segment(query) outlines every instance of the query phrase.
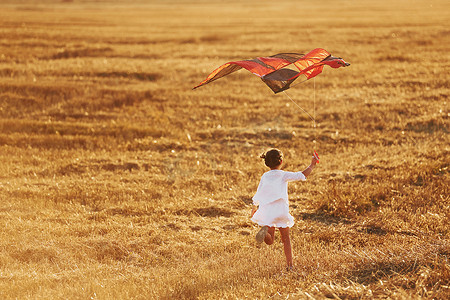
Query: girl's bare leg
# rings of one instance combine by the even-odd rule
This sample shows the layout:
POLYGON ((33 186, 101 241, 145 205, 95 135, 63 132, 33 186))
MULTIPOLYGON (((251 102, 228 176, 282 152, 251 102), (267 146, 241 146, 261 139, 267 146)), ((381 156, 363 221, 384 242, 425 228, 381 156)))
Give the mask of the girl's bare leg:
POLYGON ((275 227, 269 227, 268 231, 265 237, 264 242, 268 245, 274 244, 273 243, 274 241, 275 227))
POLYGON ((279 228, 279 229, 281 236, 282 241, 284 246, 284 251, 286 258, 287 265, 288 267, 292 267, 293 265, 293 261, 292 250, 289 232, 289 227, 285 228, 279 228))

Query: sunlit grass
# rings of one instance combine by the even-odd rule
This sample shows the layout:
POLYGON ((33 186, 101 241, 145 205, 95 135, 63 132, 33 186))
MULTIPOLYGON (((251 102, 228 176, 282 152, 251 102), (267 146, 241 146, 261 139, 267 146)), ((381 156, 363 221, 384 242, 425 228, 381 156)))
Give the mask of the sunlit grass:
POLYGON ((244 2, 109 2, 50 1, 39 3, 2 3, 0 13, 0 222, 0 296, 5 299, 48 299, 61 298, 126 299, 321 298, 446 298, 449 294, 449 113, 448 108, 449 82, 447 76, 449 34, 447 1, 385 1, 354 3, 280 1, 276 3, 244 2), (291 212, 297 221, 291 231, 296 272, 285 273, 282 245, 278 235, 273 247, 254 245, 256 226, 249 221, 251 198, 265 169, 258 155, 272 146, 284 151, 287 170, 304 170, 315 146, 322 160, 307 182, 289 184, 291 212), (283 94, 273 95, 260 79, 243 70, 193 91, 193 87, 224 62, 287 52, 307 52, 319 46, 351 63, 350 68, 327 69, 315 79, 295 86, 286 92, 305 110, 316 115, 317 126, 283 94))

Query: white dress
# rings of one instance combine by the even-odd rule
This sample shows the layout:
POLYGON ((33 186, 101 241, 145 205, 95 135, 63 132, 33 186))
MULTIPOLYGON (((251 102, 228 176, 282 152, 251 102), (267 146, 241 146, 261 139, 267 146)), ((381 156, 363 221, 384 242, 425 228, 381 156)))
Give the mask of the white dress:
POLYGON ((270 170, 262 175, 256 194, 253 197, 253 204, 259 206, 251 220, 261 226, 279 227, 284 228, 294 226, 294 219, 289 212, 288 187, 288 182, 302 180, 306 180, 306 178, 302 172, 289 172, 281 170, 270 170))

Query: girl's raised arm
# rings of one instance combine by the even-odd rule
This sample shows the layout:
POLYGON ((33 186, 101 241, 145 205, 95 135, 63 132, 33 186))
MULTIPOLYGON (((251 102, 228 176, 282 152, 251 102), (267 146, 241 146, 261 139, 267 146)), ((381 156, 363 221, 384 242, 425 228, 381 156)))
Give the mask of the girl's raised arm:
POLYGON ((314 155, 312 158, 311 164, 303 171, 301 172, 303 173, 305 177, 307 177, 311 174, 313 169, 314 169, 316 164, 317 164, 318 161, 314 155))

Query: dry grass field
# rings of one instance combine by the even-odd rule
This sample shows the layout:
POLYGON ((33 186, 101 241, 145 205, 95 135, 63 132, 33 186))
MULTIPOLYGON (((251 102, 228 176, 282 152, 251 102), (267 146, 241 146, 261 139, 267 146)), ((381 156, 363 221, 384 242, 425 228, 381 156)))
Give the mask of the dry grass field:
POLYGON ((0 299, 365 299, 375 298, 414 299, 444 299, 450 296, 450 199, 449 186, 450 4, 447 0, 418 1, 217 1, 1 1, 0 8, 0 299), (314 143, 322 159, 307 182, 289 184, 291 211, 297 222, 291 230, 296 272, 286 272, 282 245, 277 231, 275 245, 257 247, 253 237, 258 229, 249 219, 251 199, 266 168, 258 155, 272 146, 284 151, 287 171, 302 170, 309 164, 314 143), (319 46, 351 63, 351 67, 336 69, 326 67, 321 75, 286 91, 299 105, 312 114, 315 96, 317 126, 282 93, 275 95, 255 76, 244 70, 192 91, 213 69, 226 62, 285 52, 306 53, 319 46))

